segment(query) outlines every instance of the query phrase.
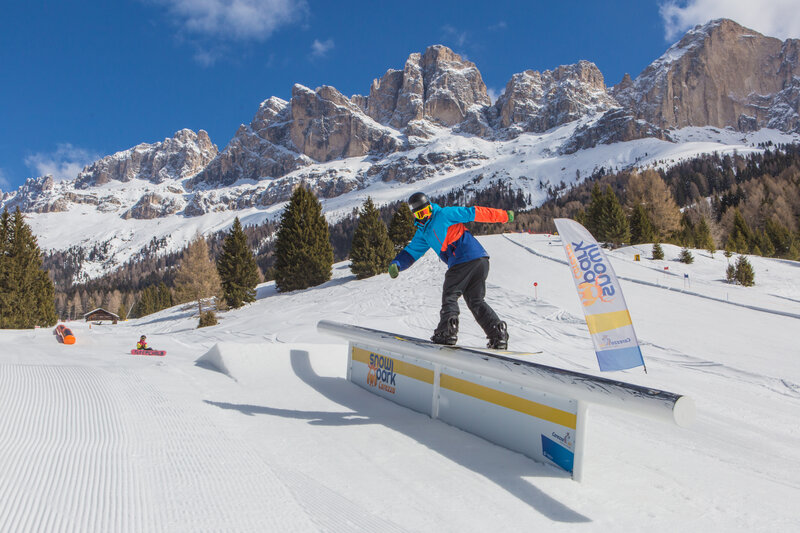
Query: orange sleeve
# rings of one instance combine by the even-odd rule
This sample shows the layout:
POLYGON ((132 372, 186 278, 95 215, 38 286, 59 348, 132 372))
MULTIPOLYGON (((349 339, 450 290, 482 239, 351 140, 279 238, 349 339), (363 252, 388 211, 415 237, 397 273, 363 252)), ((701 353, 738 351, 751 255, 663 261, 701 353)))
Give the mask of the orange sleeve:
POLYGON ((503 223, 508 222, 508 214, 505 210, 476 206, 475 207, 475 222, 494 223, 503 223))

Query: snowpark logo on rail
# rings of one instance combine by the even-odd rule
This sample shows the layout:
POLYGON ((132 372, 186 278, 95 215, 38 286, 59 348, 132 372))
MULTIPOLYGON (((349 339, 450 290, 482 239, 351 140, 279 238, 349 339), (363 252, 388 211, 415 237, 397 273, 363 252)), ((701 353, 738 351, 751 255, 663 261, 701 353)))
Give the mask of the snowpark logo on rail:
POLYGON ((576 280, 582 280, 578 285, 578 290, 583 306, 588 307, 599 301, 607 303, 613 301, 616 291, 611 276, 607 273, 610 268, 606 263, 605 258, 596 242, 587 246, 583 240, 579 243, 572 243, 565 246, 573 274, 576 280))
POLYGON ((396 385, 395 381, 397 375, 394 371, 395 360, 386 356, 370 353, 367 377, 367 383, 371 386, 390 393, 394 395, 396 385))

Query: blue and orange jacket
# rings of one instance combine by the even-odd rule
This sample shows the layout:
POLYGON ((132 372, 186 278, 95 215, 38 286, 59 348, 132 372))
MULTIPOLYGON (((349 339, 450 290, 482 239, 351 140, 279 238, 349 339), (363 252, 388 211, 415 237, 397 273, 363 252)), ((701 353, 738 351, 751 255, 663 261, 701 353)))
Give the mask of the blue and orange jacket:
POLYGON ((417 230, 411 241, 390 263, 395 263, 400 271, 405 270, 432 248, 438 252, 440 259, 450 267, 482 257, 489 257, 485 250, 470 232, 466 230, 464 223, 473 221, 503 223, 508 221, 508 214, 505 210, 483 207, 442 207, 432 202, 432 216, 424 225, 415 220, 417 230))

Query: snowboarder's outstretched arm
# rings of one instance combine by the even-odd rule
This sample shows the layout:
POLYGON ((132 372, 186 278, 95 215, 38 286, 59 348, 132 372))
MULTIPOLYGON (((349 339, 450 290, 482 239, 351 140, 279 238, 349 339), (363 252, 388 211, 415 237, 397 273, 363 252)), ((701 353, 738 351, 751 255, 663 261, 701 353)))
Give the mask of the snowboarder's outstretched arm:
POLYGON ((396 255, 394 259, 390 262, 388 271, 391 278, 396 278, 400 271, 404 270, 411 266, 414 262, 425 254, 430 247, 423 236, 421 231, 418 230, 408 245, 396 255))
POLYGON ((474 218, 470 220, 466 220, 465 222, 476 221, 474 222, 489 223, 501 223, 512 222, 514 219, 514 215, 513 211, 477 206, 468 209, 474 209, 474 218))

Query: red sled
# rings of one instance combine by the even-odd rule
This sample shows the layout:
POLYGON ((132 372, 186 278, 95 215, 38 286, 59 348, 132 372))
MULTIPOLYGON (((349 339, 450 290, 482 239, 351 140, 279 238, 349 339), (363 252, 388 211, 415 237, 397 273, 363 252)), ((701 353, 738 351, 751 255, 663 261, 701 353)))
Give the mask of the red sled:
POLYGON ((152 350, 132 349, 131 352, 132 355, 158 356, 165 356, 167 351, 156 350, 152 350))

